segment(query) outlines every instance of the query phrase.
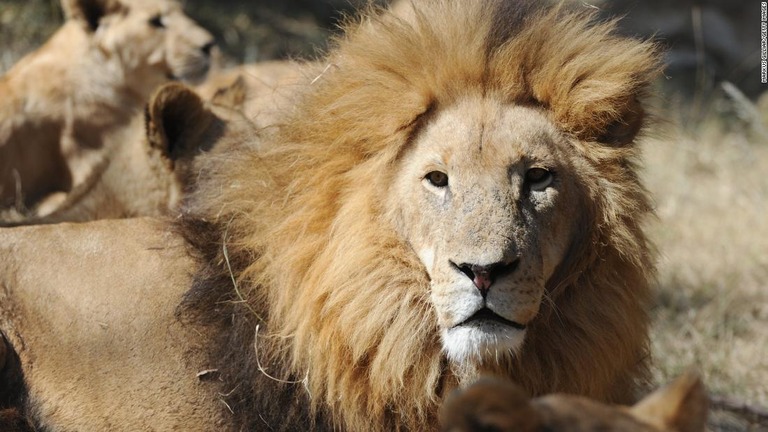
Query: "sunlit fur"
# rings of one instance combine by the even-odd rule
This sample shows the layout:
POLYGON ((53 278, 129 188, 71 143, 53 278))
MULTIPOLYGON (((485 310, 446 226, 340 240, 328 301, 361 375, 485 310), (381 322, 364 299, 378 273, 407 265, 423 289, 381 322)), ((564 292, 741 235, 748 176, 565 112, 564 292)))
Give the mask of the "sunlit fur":
POLYGON ((277 130, 264 135, 260 152, 248 145, 240 152, 210 159, 201 169, 199 188, 187 202, 181 225, 202 263, 181 314, 219 327, 210 360, 222 373, 222 391, 240 426, 255 429, 284 424, 305 403, 313 426, 352 430, 430 429, 445 391, 482 372, 510 377, 533 395, 554 391, 577 393, 606 401, 628 401, 645 377, 648 357, 646 303, 654 267, 641 223, 650 212, 648 197, 636 175, 634 138, 644 120, 640 99, 659 68, 653 44, 616 36, 613 23, 594 23, 592 15, 556 9, 540 10, 519 2, 499 0, 429 0, 416 3, 416 11, 403 18, 373 13, 348 26, 327 58, 323 73, 309 86, 277 130), (484 95, 540 110, 570 140, 569 157, 576 162, 577 206, 561 217, 581 222, 570 249, 546 285, 547 292, 538 315, 530 322, 521 352, 478 364, 451 364, 443 355, 427 274, 415 251, 391 227, 386 197, 399 173, 395 167, 415 134, 440 111, 468 97, 484 95))
POLYGON ((155 88, 172 78, 195 80, 205 76, 210 64, 209 51, 214 37, 183 13, 179 2, 171 0, 61 0, 67 20, 45 44, 21 59, 0 80, 0 208, 14 207, 40 216, 57 206, 50 205, 35 209, 52 194, 60 197, 85 181, 100 159, 122 143, 123 135, 133 127, 130 121, 140 118, 144 107, 155 88), (154 26, 151 19, 160 17, 163 27, 154 26))
POLYGON ((102 156, 98 164, 92 168, 89 177, 68 193, 66 199, 51 213, 42 217, 23 218, 12 214, 6 215, 0 210, 0 227, 123 218, 134 217, 165 216, 177 209, 184 187, 192 182, 194 158, 210 149, 224 132, 234 135, 235 131, 251 127, 236 99, 246 94, 242 82, 238 81, 228 87, 223 87, 207 101, 203 101, 193 90, 179 83, 169 83, 162 86, 152 95, 144 116, 135 116, 121 143, 102 156))
POLYGON ((512 431, 519 432, 553 431, 569 432, 621 431, 626 432, 660 432, 665 431, 688 432, 704 432, 707 417, 708 399, 706 390, 700 378, 694 374, 688 373, 645 397, 632 407, 599 403, 583 397, 564 394, 553 394, 530 400, 520 388, 505 380, 485 378, 467 388, 453 392, 440 409, 442 432, 512 431))

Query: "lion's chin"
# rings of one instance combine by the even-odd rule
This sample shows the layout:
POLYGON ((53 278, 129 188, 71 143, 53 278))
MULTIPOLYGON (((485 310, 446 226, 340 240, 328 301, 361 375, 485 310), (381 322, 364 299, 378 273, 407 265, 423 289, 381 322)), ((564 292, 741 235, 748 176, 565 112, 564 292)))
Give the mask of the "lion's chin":
POLYGON ((526 330, 489 320, 477 320, 443 330, 442 335, 443 349, 449 360, 458 364, 483 362, 488 361, 495 361, 519 351, 525 338, 526 330))

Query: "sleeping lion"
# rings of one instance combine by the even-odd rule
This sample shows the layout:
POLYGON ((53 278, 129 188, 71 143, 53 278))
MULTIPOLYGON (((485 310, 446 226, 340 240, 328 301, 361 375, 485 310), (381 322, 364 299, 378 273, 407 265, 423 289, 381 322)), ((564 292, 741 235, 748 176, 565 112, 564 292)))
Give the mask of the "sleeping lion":
POLYGON ((639 151, 636 138, 645 123, 643 100, 660 67, 655 45, 617 35, 613 23, 595 22, 589 13, 510 0, 424 0, 403 16, 373 11, 348 24, 323 62, 326 66, 273 127, 242 135, 196 161, 195 184, 174 223, 145 219, 0 230, 0 326, 20 358, 27 398, 12 408, 49 430, 347 430, 351 431, 436 430, 438 408, 450 390, 468 385, 484 374, 512 380, 531 396, 560 391, 607 402, 631 403, 647 381, 649 356, 647 304, 654 263, 642 226, 652 207, 635 169, 639 151))

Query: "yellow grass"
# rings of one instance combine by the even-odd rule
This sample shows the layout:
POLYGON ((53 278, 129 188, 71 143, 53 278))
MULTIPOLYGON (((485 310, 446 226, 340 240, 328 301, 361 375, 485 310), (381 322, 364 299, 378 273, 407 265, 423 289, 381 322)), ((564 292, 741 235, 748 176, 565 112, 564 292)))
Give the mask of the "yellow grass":
POLYGON ((659 287, 656 299, 652 337, 656 379, 667 381, 689 367, 700 369, 712 394, 735 397, 751 404, 768 406, 768 139, 757 137, 747 138, 748 134, 723 131, 718 122, 709 122, 698 127, 695 133, 684 133, 674 126, 666 136, 648 139, 645 149, 645 180, 655 198, 659 219, 651 224, 651 234, 660 252, 659 271, 659 287))

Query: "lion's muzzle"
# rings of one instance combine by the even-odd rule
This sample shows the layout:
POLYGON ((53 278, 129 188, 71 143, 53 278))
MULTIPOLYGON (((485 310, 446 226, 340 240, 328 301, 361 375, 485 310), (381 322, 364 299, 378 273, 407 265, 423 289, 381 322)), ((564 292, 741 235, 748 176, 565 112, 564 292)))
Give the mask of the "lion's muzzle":
POLYGON ((503 325, 509 326, 518 330, 526 330, 526 325, 507 319, 491 310, 487 307, 483 307, 471 316, 454 327, 471 324, 476 322, 487 321, 499 323, 503 325))

